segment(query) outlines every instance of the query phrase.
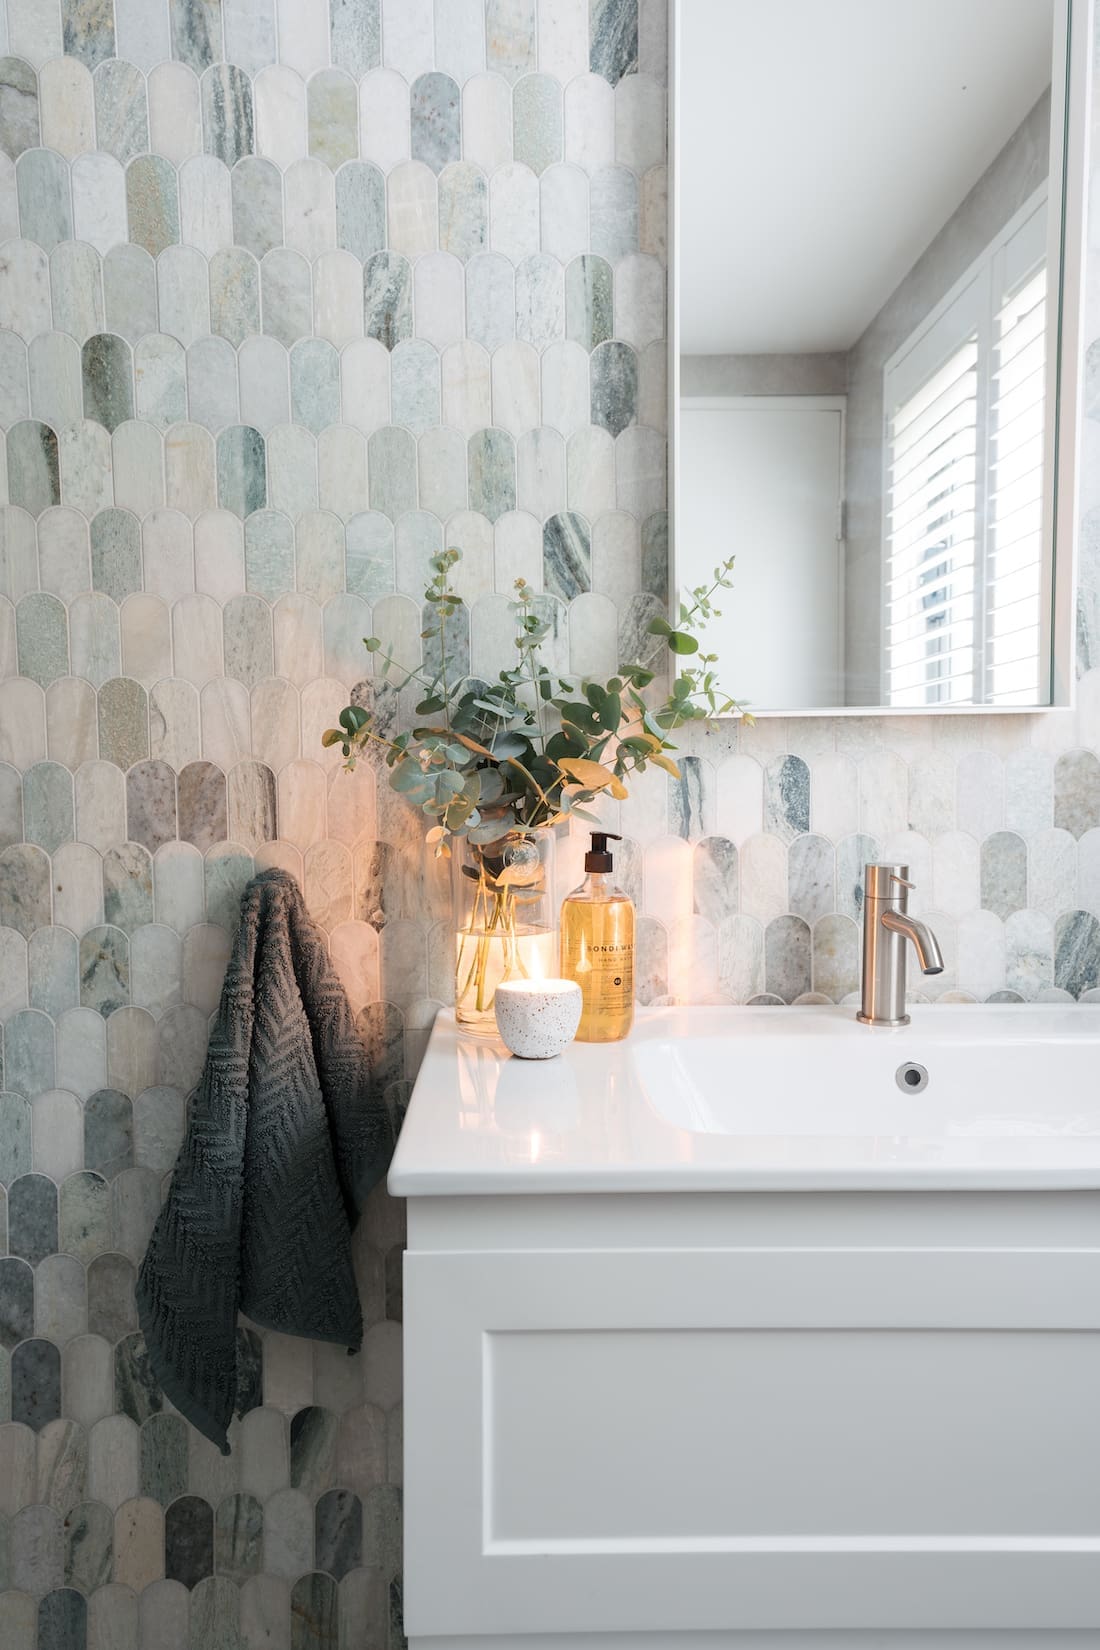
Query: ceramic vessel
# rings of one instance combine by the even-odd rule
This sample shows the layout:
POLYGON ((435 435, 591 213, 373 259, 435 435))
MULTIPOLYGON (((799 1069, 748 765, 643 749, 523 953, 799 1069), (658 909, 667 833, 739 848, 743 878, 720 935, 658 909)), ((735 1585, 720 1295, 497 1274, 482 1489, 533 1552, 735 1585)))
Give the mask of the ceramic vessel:
POLYGON ((515 980, 500 982, 495 991, 495 1012, 498 1031, 507 1048, 520 1058, 537 1060, 551 1058, 561 1053, 574 1038, 579 1024, 582 1006, 582 991, 574 982, 562 980, 515 980))

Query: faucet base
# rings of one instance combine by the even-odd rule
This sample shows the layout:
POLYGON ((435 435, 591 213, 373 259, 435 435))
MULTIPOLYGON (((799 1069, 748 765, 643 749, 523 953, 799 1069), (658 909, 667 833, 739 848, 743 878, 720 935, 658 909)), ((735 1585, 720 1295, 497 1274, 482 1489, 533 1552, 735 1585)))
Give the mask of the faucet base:
POLYGON ((860 1010, 856 1015, 857 1021, 870 1026, 887 1027, 900 1027, 910 1024, 910 1016, 906 1014, 898 1018, 881 1018, 865 1014, 860 1010))

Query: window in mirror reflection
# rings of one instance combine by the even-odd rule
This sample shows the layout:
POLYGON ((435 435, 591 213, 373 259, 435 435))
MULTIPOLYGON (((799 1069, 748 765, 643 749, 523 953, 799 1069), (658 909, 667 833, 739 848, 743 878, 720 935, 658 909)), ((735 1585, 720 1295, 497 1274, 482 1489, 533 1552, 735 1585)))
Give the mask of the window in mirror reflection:
POLYGON ((712 640, 728 690, 759 708, 1021 706, 1048 700, 1051 662, 1053 382, 1061 252, 1062 124, 1065 43, 1056 27, 1059 0, 680 0, 677 135, 679 387, 675 551, 678 584, 692 588, 726 555, 737 556, 734 588, 712 640))
POLYGON ((959 703, 1036 704, 1042 695, 1043 475, 1045 367, 1046 191, 1017 215, 955 289, 888 363, 885 371, 886 463, 885 651, 886 703, 899 707, 959 703))

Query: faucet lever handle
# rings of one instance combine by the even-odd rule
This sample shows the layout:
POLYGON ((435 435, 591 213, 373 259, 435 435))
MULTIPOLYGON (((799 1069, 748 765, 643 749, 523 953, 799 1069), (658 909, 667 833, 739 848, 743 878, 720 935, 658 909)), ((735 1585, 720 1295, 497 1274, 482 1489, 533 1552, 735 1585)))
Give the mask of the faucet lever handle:
POLYGON ((910 890, 914 890, 917 884, 895 873, 891 873, 889 879, 892 883, 896 883, 901 887, 910 890))

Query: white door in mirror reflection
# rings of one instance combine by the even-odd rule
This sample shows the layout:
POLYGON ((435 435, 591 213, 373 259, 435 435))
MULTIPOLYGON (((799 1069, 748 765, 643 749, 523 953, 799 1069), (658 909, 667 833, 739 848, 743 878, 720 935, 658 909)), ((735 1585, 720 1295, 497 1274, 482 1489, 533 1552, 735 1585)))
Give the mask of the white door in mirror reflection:
POLYGON ((842 397, 728 397, 682 399, 678 532, 691 553, 682 563, 702 571, 735 554, 734 587, 722 600, 721 676, 723 688, 753 706, 819 707, 843 702, 843 678, 841 505, 844 469, 844 402, 842 397))

